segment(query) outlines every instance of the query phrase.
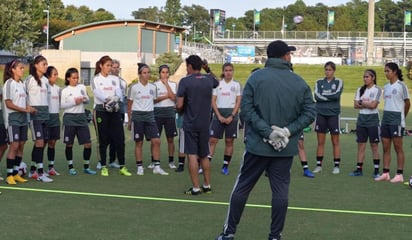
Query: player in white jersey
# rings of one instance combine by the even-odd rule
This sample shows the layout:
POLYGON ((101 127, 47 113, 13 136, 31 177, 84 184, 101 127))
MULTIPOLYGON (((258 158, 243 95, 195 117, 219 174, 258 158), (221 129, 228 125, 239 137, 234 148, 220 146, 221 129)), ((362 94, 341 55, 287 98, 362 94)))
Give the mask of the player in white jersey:
POLYGON ((378 106, 382 94, 382 90, 376 86, 376 72, 372 69, 366 69, 363 76, 364 85, 357 90, 354 101, 354 108, 359 109, 359 113, 357 121, 356 132, 358 147, 356 170, 349 174, 351 176, 363 176, 363 165, 365 157, 366 143, 369 137, 369 139, 373 157, 374 170, 373 174, 374 178, 379 177, 379 166, 380 162, 379 155, 379 148, 378 143, 380 142, 379 131, 379 115, 378 106))
POLYGON ((101 172, 101 176, 109 176, 109 172, 106 166, 107 146, 112 143, 115 148, 120 167, 119 174, 126 176, 131 176, 131 174, 125 166, 125 142, 124 131, 121 113, 119 111, 119 102, 122 101, 123 94, 120 85, 120 81, 118 77, 110 74, 112 67, 112 59, 108 56, 103 56, 96 63, 95 75, 91 83, 94 96, 95 112, 95 122, 97 126, 100 158, 102 167, 101 172))
POLYGON ((128 127, 131 132, 132 138, 135 142, 135 158, 137 166, 137 175, 144 175, 143 160, 143 155, 142 151, 144 138, 151 142, 151 153, 154 163, 153 174, 168 175, 160 166, 160 136, 158 128, 155 121, 154 112, 154 101, 157 97, 156 88, 154 84, 148 83, 151 76, 149 66, 143 63, 138 63, 138 69, 139 81, 130 88, 128 94, 128 113, 130 121, 129 122, 128 127))
POLYGON ((43 159, 45 143, 45 140, 47 136, 47 128, 46 124, 49 119, 48 100, 48 80, 44 75, 47 70, 48 63, 46 58, 40 55, 35 57, 32 63, 31 62, 29 71, 30 75, 26 78, 25 83, 27 94, 27 104, 37 109, 36 114, 30 114, 30 129, 32 133, 32 138, 35 142, 33 146, 32 155, 32 165, 30 171, 29 177, 36 179, 41 182, 50 182, 54 181, 45 174, 44 175, 43 164, 43 159))
POLYGON ((48 169, 48 174, 51 176, 60 175, 54 167, 55 159, 55 147, 56 143, 60 138, 60 126, 61 126, 59 114, 60 110, 60 93, 61 89, 56 83, 58 79, 58 72, 56 68, 52 66, 49 66, 45 74, 48 80, 48 87, 49 119, 47 122, 47 137, 46 135, 47 143, 47 157, 49 162, 48 169))
POLYGON ((7 175, 6 182, 11 185, 15 185, 16 182, 23 183, 28 181, 19 175, 18 174, 19 167, 23 156, 24 145, 27 140, 27 133, 28 129, 27 122, 27 113, 35 113, 36 109, 26 104, 27 96, 25 87, 21 80, 24 74, 24 66, 22 62, 18 60, 14 60, 5 65, 3 80, 4 78, 3 97, 3 102, 5 107, 4 114, 5 126, 8 132, 10 146, 7 155, 7 175))
MULTIPOLYGON (((8 146, 7 143, 8 143, 7 132, 4 123, 3 112, 2 108, 2 104, 0 104, 0 161, 1 161, 8 146)), ((0 89, 0 101, 4 100, 3 99, 3 93, 1 87, 0 89)), ((2 181, 4 180, 0 173, 0 181, 2 181)))
POLYGON ((410 108, 410 104, 408 88, 403 81, 402 71, 396 63, 393 62, 385 64, 385 77, 390 81, 384 87, 384 109, 381 124, 381 134, 383 149, 383 172, 381 176, 374 179, 377 181, 390 181, 393 183, 399 183, 403 182, 403 172, 405 157, 403 147, 403 134, 405 126, 405 120, 410 108), (392 142, 395 149, 397 160, 397 172, 394 178, 390 179, 389 168, 390 170, 391 154, 391 148, 392 142))
POLYGON ((219 83, 219 86, 213 90, 212 102, 212 106, 214 114, 210 127, 210 135, 209 142, 210 154, 208 157, 210 161, 212 160, 218 140, 223 138, 223 134, 225 133, 225 147, 223 159, 223 165, 221 170, 221 174, 228 175, 229 171, 228 167, 232 158, 234 146, 234 139, 237 138, 238 132, 238 112, 239 110, 242 92, 241 83, 233 79, 234 66, 230 63, 225 63, 222 67, 222 79, 219 83))
POLYGON ((176 111, 175 106, 177 86, 175 82, 169 80, 169 74, 170 70, 167 65, 161 65, 159 68, 159 79, 153 83, 157 89, 157 97, 154 101, 154 110, 155 118, 159 131, 160 136, 164 127, 168 145, 168 154, 169 168, 174 169, 177 167, 174 164, 174 156, 175 148, 174 139, 177 135, 176 120, 176 111))
POLYGON ((79 76, 78 70, 75 68, 69 68, 65 74, 65 83, 66 87, 61 91, 61 97, 60 104, 62 109, 64 109, 63 116, 64 136, 63 140, 66 145, 65 154, 68 165, 70 175, 76 175, 77 173, 73 165, 73 150, 74 138, 77 136, 80 145, 84 145, 83 154, 83 169, 84 173, 93 175, 97 173, 89 168, 91 153, 91 138, 87 118, 85 112, 84 104, 90 103, 86 88, 83 84, 78 84, 79 76))

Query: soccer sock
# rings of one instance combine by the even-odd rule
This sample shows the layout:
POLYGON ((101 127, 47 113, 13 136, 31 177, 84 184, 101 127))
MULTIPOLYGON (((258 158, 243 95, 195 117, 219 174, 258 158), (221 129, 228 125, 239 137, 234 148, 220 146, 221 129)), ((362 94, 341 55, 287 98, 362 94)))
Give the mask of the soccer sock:
POLYGON ((340 158, 335 158, 334 161, 334 165, 335 167, 339 167, 340 163, 340 158))
POLYGON ((20 164, 22 160, 22 157, 20 156, 16 156, 14 161, 13 174, 13 175, 17 175, 19 170, 20 164))
POLYGON ((138 167, 143 167, 143 161, 136 161, 137 168, 138 167))
POLYGON ((321 167, 322 165, 323 160, 323 156, 318 156, 316 157, 317 159, 317 166, 321 167))
POLYGON ((68 166, 70 170, 71 169, 73 168, 73 156, 72 147, 68 147, 67 144, 65 150, 65 155, 68 162, 68 166))
POLYGON ((169 156, 168 160, 169 158, 169 163, 173 163, 174 161, 174 156, 169 156))
POLYGON ((74 168, 73 164, 73 160, 67 160, 68 166, 69 169, 73 169, 74 168))
POLYGON ((207 157, 210 163, 212 161, 213 157, 213 156, 208 155, 207 157))
POLYGON ((43 174, 43 154, 44 148, 42 147, 34 147, 32 153, 32 159, 35 160, 35 161, 37 165, 37 170, 40 175, 43 174))
POLYGON ((391 171, 387 168, 383 168, 383 173, 389 173, 391 171))
POLYGON ((373 159, 374 167, 374 173, 377 174, 379 173, 379 169, 380 159, 373 159))
POLYGON ((179 163, 180 164, 178 165, 183 167, 185 162, 185 157, 180 157, 178 159, 179 163))
POLYGON ((308 169, 308 164, 307 160, 301 160, 301 164, 303 168, 304 169, 308 169))
POLYGON ((84 169, 88 169, 89 167, 90 159, 92 150, 90 149, 92 148, 84 148, 83 155, 84 162, 83 160, 84 169))
POLYGON ((48 147, 47 150, 47 155, 49 163, 48 168, 50 169, 54 167, 55 150, 56 149, 48 147))
POLYGON ((13 175, 13 169, 14 161, 16 160, 7 158, 6 164, 7 170, 7 176, 9 176, 13 175))
POLYGON ((226 155, 224 155, 223 167, 228 167, 228 166, 230 163, 232 156, 226 155))
POLYGON ((363 162, 358 162, 357 165, 357 170, 361 172, 362 172, 363 168, 363 162))
POLYGON ((37 169, 37 164, 34 157, 35 147, 35 146, 34 144, 32 151, 32 159, 30 168, 30 172, 32 172, 32 173, 36 171, 37 169))
POLYGON ((399 175, 403 174, 403 169, 398 169, 397 171, 397 175, 399 175))
POLYGON ((153 160, 154 165, 157 167, 161 166, 160 165, 160 160, 153 160))

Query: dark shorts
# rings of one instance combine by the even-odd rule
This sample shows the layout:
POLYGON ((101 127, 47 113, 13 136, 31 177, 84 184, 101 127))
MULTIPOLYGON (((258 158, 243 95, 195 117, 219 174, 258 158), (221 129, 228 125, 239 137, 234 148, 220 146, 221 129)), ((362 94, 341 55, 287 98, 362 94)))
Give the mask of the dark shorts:
POLYGON ((159 133, 161 136, 163 128, 165 129, 165 133, 167 138, 172 138, 178 135, 177 134, 176 122, 175 118, 155 118, 159 133))
POLYGON ((66 144, 72 145, 74 143, 74 139, 76 135, 78 140, 79 145, 81 145, 91 143, 91 139, 89 127, 87 126, 64 126, 64 135, 63 142, 66 144))
POLYGON ((184 153, 194 155, 198 155, 199 159, 200 158, 206 157, 209 153, 209 136, 208 131, 186 131, 185 129, 184 134, 184 153))
POLYGON ((8 132, 8 137, 9 143, 21 141, 27 141, 28 137, 28 126, 26 125, 24 126, 9 126, 7 130, 8 132))
POLYGON ((404 128, 403 128, 399 125, 382 125, 381 128, 381 137, 384 138, 389 138, 400 137, 404 136, 401 134, 404 132, 404 128))
POLYGON ((31 120, 30 123, 30 128, 32 135, 32 139, 35 140, 45 140, 48 135, 47 131, 48 131, 47 125, 45 120, 31 120))
POLYGON ((151 122, 133 121, 131 126, 132 138, 135 142, 139 142, 144 140, 144 136, 149 142, 150 139, 155 138, 159 138, 160 136, 158 128, 156 122, 151 122))
POLYGON ((225 134, 225 138, 237 138, 238 132, 238 120, 234 120, 229 124, 223 124, 217 119, 213 119, 210 126, 210 135, 208 136, 213 137, 218 139, 222 139, 223 137, 224 132, 225 134))
POLYGON ((369 127, 365 127, 357 126, 356 129, 356 141, 359 143, 366 143, 369 138, 369 143, 379 143, 380 141, 380 131, 379 126, 369 127))
POLYGON ((315 131, 321 133, 326 133, 329 131, 331 135, 336 135, 340 134, 340 121, 339 116, 325 116, 317 114, 315 124, 315 131))
POLYGON ((48 134, 46 138, 48 140, 59 140, 60 138, 60 127, 58 126, 54 127, 48 127, 48 134))

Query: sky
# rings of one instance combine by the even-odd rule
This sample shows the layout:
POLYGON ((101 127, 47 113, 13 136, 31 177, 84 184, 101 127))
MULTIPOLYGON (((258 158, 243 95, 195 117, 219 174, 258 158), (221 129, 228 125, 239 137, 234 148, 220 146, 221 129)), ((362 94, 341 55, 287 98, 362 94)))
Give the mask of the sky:
MULTIPOLYGON (((234 18, 242 17, 246 11, 254 9, 259 10, 265 8, 276 8, 286 6, 295 3, 297 0, 222 0, 180 0, 182 6, 200 5, 207 9, 220 9, 226 11, 226 17, 236 17, 234 18)), ((140 8, 144 8, 157 6, 159 8, 166 5, 166 0, 61 0, 66 5, 73 5, 77 6, 86 5, 92 10, 96 10, 99 8, 103 8, 115 15, 116 19, 133 19, 131 12, 140 8)), ((324 5, 331 6, 335 6, 347 3, 351 0, 329 0, 324 5)), ((326 2, 321 0, 303 0, 307 6, 314 6, 320 2, 326 2)))

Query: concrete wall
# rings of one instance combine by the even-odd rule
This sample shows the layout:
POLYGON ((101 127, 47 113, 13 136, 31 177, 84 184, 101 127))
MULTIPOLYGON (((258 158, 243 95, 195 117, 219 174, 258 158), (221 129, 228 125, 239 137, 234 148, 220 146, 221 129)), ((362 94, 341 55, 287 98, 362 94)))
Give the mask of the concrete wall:
POLYGON ((64 79, 64 76, 67 69, 72 67, 76 68, 80 71, 80 67, 81 52, 78 50, 42 50, 40 54, 44 56, 48 61, 48 65, 50 66, 54 66, 58 70, 59 76, 60 78, 64 79))

